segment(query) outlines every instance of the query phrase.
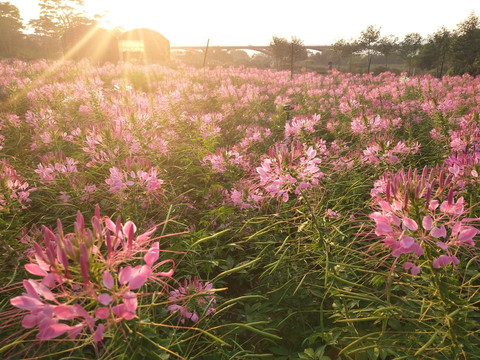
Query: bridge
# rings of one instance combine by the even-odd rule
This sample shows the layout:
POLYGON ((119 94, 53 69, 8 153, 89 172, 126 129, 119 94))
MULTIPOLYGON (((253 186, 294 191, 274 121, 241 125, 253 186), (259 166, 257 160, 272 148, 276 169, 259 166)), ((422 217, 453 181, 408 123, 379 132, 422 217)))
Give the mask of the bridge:
MULTIPOLYGON (((250 50, 260 52, 266 54, 270 54, 270 46, 257 46, 248 45, 244 46, 209 46, 208 49, 211 50, 250 50)), ((170 50, 178 50, 199 51, 205 52, 206 46, 171 46, 170 50)), ((303 45, 308 50, 323 51, 332 49, 334 47, 331 45, 303 45)))

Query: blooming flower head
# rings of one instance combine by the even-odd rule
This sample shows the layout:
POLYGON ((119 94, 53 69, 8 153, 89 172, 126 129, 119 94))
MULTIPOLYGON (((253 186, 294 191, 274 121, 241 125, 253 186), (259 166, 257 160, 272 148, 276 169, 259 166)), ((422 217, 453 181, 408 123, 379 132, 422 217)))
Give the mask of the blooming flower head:
POLYGON ((181 285, 176 289, 170 292, 169 300, 174 303, 168 307, 171 313, 178 312, 182 325, 186 320, 190 320, 193 322, 197 322, 200 318, 200 316, 207 316, 215 312, 215 308, 212 306, 216 303, 213 286, 210 282, 203 283, 195 276, 193 280, 185 278, 183 286, 181 285))
POLYGON ((258 174, 260 179, 260 186, 264 187, 265 191, 272 196, 285 202, 289 200, 291 193, 298 195, 303 191, 319 184, 319 180, 325 175, 320 171, 319 164, 323 161, 317 155, 317 151, 311 146, 307 148, 299 142, 291 143, 290 147, 282 144, 270 149, 269 156, 263 160, 261 166, 256 168, 258 174))
POLYGON ((382 239, 384 246, 390 249, 394 257, 405 259, 403 266, 405 270, 410 270, 412 274, 418 274, 421 270, 414 262, 425 255, 427 248, 432 249, 426 254, 433 254, 432 264, 433 268, 445 267, 451 264, 455 266, 460 262, 455 255, 458 248, 476 247, 474 239, 479 232, 472 222, 480 219, 468 219, 463 197, 454 198, 451 175, 446 175, 446 171, 439 167, 430 169, 426 167, 421 174, 411 169, 407 172, 403 171, 384 175, 376 184, 372 191, 373 205, 376 210, 368 216, 375 222, 375 234, 382 239))
POLYGON ((57 229, 55 233, 47 227, 42 228, 44 247, 34 241, 29 263, 24 266, 30 274, 40 277, 40 280, 28 279, 23 282, 26 293, 11 299, 9 303, 18 308, 30 312, 23 318, 22 325, 26 328, 38 328, 37 338, 41 340, 49 340, 67 333, 72 339, 83 333, 90 332, 95 342, 102 341, 105 330, 125 320, 131 320, 137 317, 138 301, 141 287, 149 281, 158 281, 162 277, 172 277, 173 267, 168 272, 154 272, 157 268, 167 263, 175 264, 170 258, 158 262, 160 251, 158 242, 152 243, 151 235, 155 227, 135 237, 136 227, 134 223, 128 220, 123 226, 119 217, 115 223, 108 217, 101 218, 98 206, 91 221, 92 229, 86 229, 83 215, 78 212, 73 233, 64 234, 61 222, 57 221, 57 229), (133 267, 130 262, 136 261, 138 253, 144 253, 143 262, 133 267))

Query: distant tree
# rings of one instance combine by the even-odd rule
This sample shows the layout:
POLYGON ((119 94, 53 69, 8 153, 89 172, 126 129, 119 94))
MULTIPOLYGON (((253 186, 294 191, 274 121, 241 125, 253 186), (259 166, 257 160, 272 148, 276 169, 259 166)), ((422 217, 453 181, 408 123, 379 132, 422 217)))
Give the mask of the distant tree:
POLYGON ((276 69, 287 69, 292 59, 292 54, 294 61, 306 59, 308 57, 308 53, 306 49, 302 40, 295 37, 292 37, 290 41, 284 38, 281 38, 274 35, 269 45, 271 53, 275 63, 276 69))
POLYGON ((40 14, 40 18, 31 20, 30 24, 38 35, 58 38, 62 36, 65 30, 80 25, 89 25, 95 22, 94 20, 87 18, 84 10, 82 9, 84 5, 84 0, 39 0, 40 14))
POLYGON ((333 52, 337 57, 339 60, 339 66, 341 66, 341 60, 344 59, 349 60, 347 61, 351 63, 351 59, 353 55, 357 50, 357 45, 355 42, 351 41, 349 42, 343 39, 339 40, 333 44, 333 52))
POLYGON ((271 53, 275 63, 275 66, 278 70, 284 68, 290 52, 290 48, 288 40, 286 38, 282 38, 277 36, 273 36, 271 41, 269 45, 271 53))
POLYGON ((231 51, 231 55, 232 59, 234 65, 242 65, 246 66, 250 65, 251 58, 250 57, 246 51, 242 50, 233 50, 235 51, 231 51))
POLYGON ((251 65, 257 68, 261 68, 263 69, 272 67, 271 66, 271 56, 267 55, 263 53, 257 53, 253 54, 250 61, 251 65))
POLYGON ((480 19, 472 12, 467 19, 458 25, 455 34, 455 38, 452 43, 452 70, 453 74, 459 74, 468 73, 475 76, 480 74, 480 19))
POLYGON ((23 22, 17 7, 7 2, 0 2, 0 57, 13 57, 18 55, 21 45, 23 39, 23 35, 21 31, 23 28, 23 22))
POLYGON ((37 41, 41 43, 44 49, 50 56, 54 55, 60 51, 60 39, 66 30, 81 25, 90 25, 95 23, 96 21, 87 17, 83 9, 84 5, 84 0, 39 0, 40 14, 39 18, 30 20, 29 26, 34 29, 37 41))
POLYGON ((397 50, 398 46, 398 38, 393 36, 394 35, 389 35, 384 37, 383 37, 378 40, 376 48, 377 52, 383 55, 385 59, 385 65, 388 69, 388 58, 397 50))
POLYGON ((369 25, 366 30, 362 31, 360 36, 357 41, 358 47, 358 51, 367 55, 368 66, 367 67, 367 73, 369 73, 371 64, 372 56, 377 53, 377 49, 378 43, 380 39, 380 28, 376 28, 374 25, 369 25))
POLYGON ((432 35, 430 35, 427 42, 421 47, 419 55, 419 66, 424 69, 436 69, 436 74, 439 78, 443 76, 444 70, 451 55, 451 46, 453 38, 453 34, 448 31, 444 26, 432 35))
POLYGON ((414 69, 415 62, 419 54, 419 50, 421 49, 422 45, 422 38, 420 34, 416 33, 410 33, 405 35, 404 39, 400 42, 398 50, 399 55, 405 60, 408 66, 408 74, 412 73, 412 69, 414 69))

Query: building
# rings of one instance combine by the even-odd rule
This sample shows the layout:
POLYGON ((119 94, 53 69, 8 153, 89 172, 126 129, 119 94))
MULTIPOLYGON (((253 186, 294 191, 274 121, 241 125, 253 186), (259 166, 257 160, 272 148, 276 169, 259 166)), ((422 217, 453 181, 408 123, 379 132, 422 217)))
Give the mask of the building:
POLYGON ((121 34, 118 40, 118 44, 120 59, 124 61, 140 61, 146 63, 167 63, 170 55, 170 43, 164 36, 157 32, 149 29, 139 28, 121 34))
POLYGON ((123 33, 116 37, 106 30, 93 25, 80 25, 67 30, 62 37, 62 45, 65 58, 74 60, 87 59, 96 62, 116 62, 120 60, 127 61, 136 61, 144 63, 159 63, 164 64, 169 61, 170 53, 170 43, 164 36, 153 30, 142 28, 131 30, 123 33))

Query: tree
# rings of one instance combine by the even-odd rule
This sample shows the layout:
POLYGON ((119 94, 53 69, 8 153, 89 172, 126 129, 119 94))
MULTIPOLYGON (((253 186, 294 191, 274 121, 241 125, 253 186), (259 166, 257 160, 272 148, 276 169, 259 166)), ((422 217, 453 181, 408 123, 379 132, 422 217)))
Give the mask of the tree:
POLYGON ((370 68, 372 57, 377 51, 377 45, 380 38, 380 28, 376 28, 374 25, 369 25, 366 30, 362 31, 360 37, 357 41, 358 45, 358 50, 367 54, 368 64, 367 69, 367 73, 370 73, 370 68))
POLYGON ((49 57, 56 56, 61 50, 60 40, 66 30, 81 25, 90 25, 95 23, 95 21, 86 17, 85 11, 81 8, 84 6, 84 0, 39 0, 40 12, 39 18, 31 20, 29 24, 35 31, 37 37, 36 41, 40 43, 44 52, 43 56, 49 57))
POLYGON ((270 51, 274 59, 276 68, 279 69, 287 69, 292 60, 295 61, 306 59, 308 57, 308 53, 303 43, 303 41, 293 36, 289 42, 286 38, 281 38, 274 35, 269 45, 270 47, 270 51))
POLYGON ((34 28, 36 34, 47 37, 60 38, 67 29, 80 25, 89 25, 95 22, 85 16, 85 11, 81 9, 84 5, 84 0, 39 0, 40 12, 40 17, 30 21, 30 25, 34 28))
POLYGON ((23 34, 20 32, 23 28, 23 22, 17 7, 7 2, 0 2, 0 57, 12 57, 17 56, 23 39, 23 34))
POLYGON ((420 34, 416 33, 408 33, 399 45, 398 54, 408 63, 408 73, 410 74, 414 68, 415 61, 419 53, 419 51, 422 45, 422 38, 420 34))
POLYGON ((275 67, 278 69, 283 69, 289 56, 290 51, 290 47, 287 39, 278 37, 279 36, 274 36, 270 42, 269 47, 275 63, 275 67))
POLYGON ((379 39, 376 48, 377 51, 385 57, 385 65, 388 69, 388 57, 394 53, 398 47, 398 38, 393 36, 394 35, 389 35, 379 39))
POLYGON ((452 44, 452 52, 453 56, 452 63, 452 70, 454 74, 459 74, 468 73, 474 76, 480 74, 480 19, 472 12, 466 20, 458 25, 455 34, 456 36, 452 44))
POLYGON ((439 78, 443 76, 444 70, 451 52, 451 47, 453 36, 445 27, 443 27, 430 36, 426 44, 424 44, 419 53, 419 66, 424 69, 431 69, 436 68, 436 74, 439 78))
POLYGON ((333 50, 334 54, 338 57, 339 61, 339 65, 341 65, 341 59, 348 59, 351 65, 351 59, 354 53, 356 52, 357 48, 357 44, 354 42, 349 42, 343 39, 341 39, 339 40, 333 44, 333 50))

